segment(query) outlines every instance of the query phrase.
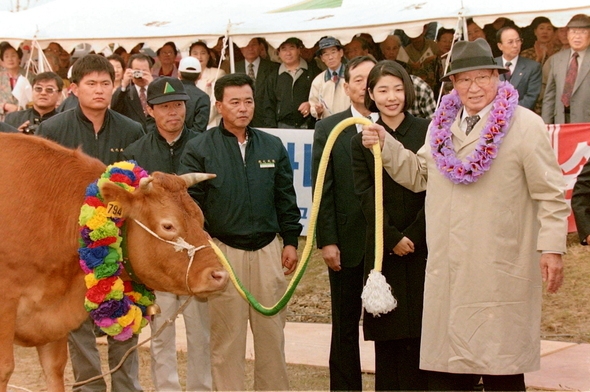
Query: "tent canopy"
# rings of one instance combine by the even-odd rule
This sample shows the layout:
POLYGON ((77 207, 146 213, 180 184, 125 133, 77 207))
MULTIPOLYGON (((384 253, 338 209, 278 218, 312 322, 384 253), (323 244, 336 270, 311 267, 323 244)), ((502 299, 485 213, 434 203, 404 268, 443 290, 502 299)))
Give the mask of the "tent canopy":
POLYGON ((419 35, 425 23, 435 21, 447 28, 455 28, 459 17, 472 17, 482 26, 500 17, 508 17, 521 26, 526 26, 537 16, 546 16, 557 26, 564 26, 573 15, 580 13, 590 13, 590 6, 587 0, 572 0, 542 4, 537 0, 519 0, 504 9, 495 2, 480 0, 374 0, 368 5, 366 0, 253 0, 246 6, 242 0, 222 0, 218 2, 196 2, 192 0, 176 0, 171 4, 164 4, 159 0, 56 0, 18 13, 1 12, 0 39, 19 45, 22 40, 37 40, 43 47, 56 40, 68 51, 81 43, 89 43, 97 52, 113 43, 130 49, 140 41, 156 49, 167 41, 174 41, 180 49, 187 49, 191 42, 200 39, 213 47, 220 36, 228 34, 238 46, 244 46, 252 37, 263 36, 275 47, 289 37, 297 36, 310 48, 321 36, 332 35, 347 44, 357 32, 370 33, 378 43, 395 29, 402 29, 410 36, 419 35))

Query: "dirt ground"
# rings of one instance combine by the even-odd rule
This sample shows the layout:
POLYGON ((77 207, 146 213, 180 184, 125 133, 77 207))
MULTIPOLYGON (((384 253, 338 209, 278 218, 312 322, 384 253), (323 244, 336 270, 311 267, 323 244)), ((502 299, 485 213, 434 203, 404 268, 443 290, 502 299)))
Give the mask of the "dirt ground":
MULTIPOLYGON (((583 247, 578 243, 576 235, 568 236, 568 252, 564 257, 565 283, 557 294, 544 296, 541 335, 542 339, 569 341, 581 343, 590 343, 590 314, 587 310, 588 298, 590 298, 590 286, 588 282, 590 275, 590 247, 583 247)), ((327 270, 317 251, 313 253, 307 269, 289 305, 288 312, 288 322, 313 322, 330 323, 330 300, 327 270)), ((44 379, 35 349, 15 347, 16 367, 11 379, 9 391, 46 391, 44 379)), ((297 365, 289 365, 289 378, 292 390, 329 390, 328 368, 297 365)), ((154 391, 149 371, 150 361, 148 349, 140 349, 140 380, 145 391, 154 391)), ((372 390, 374 386, 374 376, 364 375, 365 390, 372 390)), ((252 366, 248 361, 247 368, 247 389, 252 391, 252 366)), ((184 353, 179 353, 180 372, 181 380, 184 376, 186 362, 184 353)), ((70 363, 66 370, 66 383, 70 385, 73 381, 70 363)), ((105 347, 99 346, 103 358, 102 363, 106 363, 105 347)), ((304 247, 304 238, 299 246, 300 252, 304 247)), ((66 389, 71 392, 71 387, 66 389)))

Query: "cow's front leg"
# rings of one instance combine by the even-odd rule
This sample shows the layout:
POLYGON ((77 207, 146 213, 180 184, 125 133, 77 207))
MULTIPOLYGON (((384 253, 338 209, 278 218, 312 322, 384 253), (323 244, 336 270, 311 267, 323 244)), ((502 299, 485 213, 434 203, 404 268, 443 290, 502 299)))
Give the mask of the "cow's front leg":
POLYGON ((68 357, 67 346, 67 335, 59 340, 37 347, 40 362, 46 379, 48 390, 50 392, 64 392, 64 372, 67 362, 68 357))

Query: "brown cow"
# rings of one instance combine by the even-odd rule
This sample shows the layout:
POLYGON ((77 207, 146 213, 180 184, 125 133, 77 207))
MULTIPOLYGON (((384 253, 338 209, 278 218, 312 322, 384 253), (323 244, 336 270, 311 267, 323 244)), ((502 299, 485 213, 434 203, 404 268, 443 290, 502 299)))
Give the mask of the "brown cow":
MULTIPOLYGON (((78 150, 67 149, 45 139, 17 134, 0 134, 0 301, 0 313, 2 320, 0 331, 0 392, 6 391, 9 378, 14 368, 13 344, 25 346, 36 346, 50 391, 64 391, 63 373, 67 360, 67 335, 88 317, 83 305, 86 290, 77 252, 79 232, 78 219, 86 188, 104 172, 106 165, 78 150)), ((176 252, 173 246, 156 238, 137 225, 132 219, 137 219, 164 239, 172 241, 181 236, 191 245, 198 246, 208 244, 208 237, 203 228, 204 220, 202 212, 185 191, 192 181, 185 181, 182 177, 156 172, 141 187, 130 193, 115 185, 107 183, 100 188, 106 202, 116 200, 122 204, 124 215, 127 219, 127 236, 129 257, 136 275, 149 287, 182 295, 192 294, 206 296, 225 287, 229 277, 211 248, 207 247, 196 253, 191 268, 187 271, 189 260, 186 251, 176 252)))

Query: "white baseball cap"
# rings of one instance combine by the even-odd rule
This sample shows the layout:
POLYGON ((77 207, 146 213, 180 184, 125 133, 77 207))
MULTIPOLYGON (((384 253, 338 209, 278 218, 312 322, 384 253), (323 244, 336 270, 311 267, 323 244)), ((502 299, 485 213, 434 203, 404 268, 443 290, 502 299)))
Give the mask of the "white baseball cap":
POLYGON ((194 57, 190 56, 182 58, 179 64, 179 72, 194 73, 200 73, 201 71, 201 65, 199 61, 199 60, 194 57))

